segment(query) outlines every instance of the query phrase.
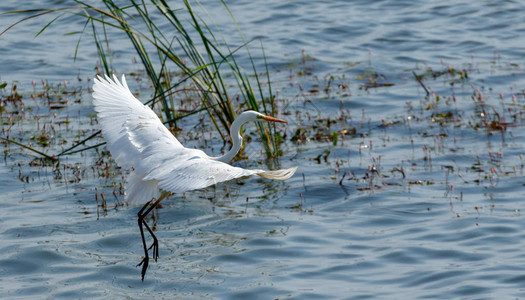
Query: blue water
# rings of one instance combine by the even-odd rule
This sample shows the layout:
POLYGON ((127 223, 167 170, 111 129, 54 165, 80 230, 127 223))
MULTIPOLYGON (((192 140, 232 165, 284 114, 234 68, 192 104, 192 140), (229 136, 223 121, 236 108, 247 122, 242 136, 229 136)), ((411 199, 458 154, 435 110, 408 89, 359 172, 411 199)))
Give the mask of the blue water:
MULTIPOLYGON (((375 298, 525 298, 525 272, 523 202, 525 136, 523 132, 525 25, 521 20, 525 6, 519 2, 397 1, 294 1, 230 1, 229 6, 247 38, 262 38, 282 116, 289 122, 281 167, 300 166, 296 175, 283 183, 251 178, 170 197, 158 211, 156 233, 160 241, 160 261, 151 263, 144 283, 140 279, 140 268, 135 267, 143 253, 136 222, 137 207, 119 206, 118 188, 123 176, 101 148, 66 157, 59 168, 29 165, 35 155, 14 145, 2 146, 0 213, 0 297, 13 299, 54 298, 316 299, 375 298), (428 97, 412 73, 446 72, 450 68, 468 71, 468 79, 449 74, 424 77, 423 83, 433 94, 428 97), (300 143, 290 141, 298 128, 306 128, 300 143), (106 213, 100 205, 102 191, 109 206, 106 213), (392 85, 366 88, 375 81, 392 85), (330 138, 335 131, 339 134, 336 146, 330 138)), ((25 113, 14 114, 10 107, 0 115, 3 135, 29 142, 46 127, 52 136, 52 146, 39 149, 56 154, 76 138, 96 131, 87 79, 94 77, 97 60, 94 45, 84 36, 76 63, 73 58, 77 38, 62 34, 79 29, 83 22, 68 16, 33 40, 43 23, 36 21, 21 24, 0 38, 0 82, 16 83, 23 97, 25 113), (80 89, 78 94, 61 95, 69 101, 63 109, 51 109, 42 98, 31 99, 33 79, 39 92, 43 80, 80 89)), ((122 36, 112 33, 115 41, 113 62, 120 73, 140 72, 140 66, 133 63, 134 53, 122 36)), ((204 2, 216 24, 232 44, 242 43, 229 19, 214 1, 204 2)), ((201 147, 203 143, 190 137, 199 120, 188 118, 179 137, 185 145, 201 147)), ((257 142, 247 145, 248 160, 237 162, 240 166, 259 167, 256 162, 264 159, 257 142)), ((34 1, 5 1, 2 11, 40 6, 34 1)), ((130 80, 130 86, 145 100, 151 93, 145 82, 130 80)), ((0 19, 1 31, 19 17, 3 15, 0 19)), ((257 43, 252 43, 258 66, 263 64, 257 43)), ((217 152, 221 144, 215 139, 209 152, 217 152)), ((55 1, 56 8, 71 5, 68 1, 55 1)), ((240 63, 247 63, 247 57, 240 52, 240 63)), ((3 89, 2 98, 10 92, 3 89)))

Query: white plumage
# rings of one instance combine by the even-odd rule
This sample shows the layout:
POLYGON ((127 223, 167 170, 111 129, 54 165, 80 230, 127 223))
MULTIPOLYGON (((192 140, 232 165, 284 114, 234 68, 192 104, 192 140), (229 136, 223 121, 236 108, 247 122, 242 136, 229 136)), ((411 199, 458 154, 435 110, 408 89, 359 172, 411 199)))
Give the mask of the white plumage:
POLYGON ((231 132, 234 146, 227 154, 221 157, 210 157, 200 150, 185 148, 162 123, 156 114, 149 107, 144 105, 134 97, 128 87, 124 75, 121 83, 114 75, 112 79, 106 76, 106 78, 96 78, 93 88, 94 105, 103 135, 107 143, 107 147, 118 164, 123 167, 134 169, 128 177, 126 185, 126 202, 133 204, 142 204, 160 196, 159 189, 176 193, 203 188, 214 184, 249 175, 258 175, 266 178, 282 180, 289 178, 294 174, 296 167, 277 171, 249 170, 231 166, 223 161, 232 159, 240 148, 241 139, 238 132, 241 125, 249 121, 262 120, 284 122, 253 111, 244 112, 232 124, 231 132))
POLYGON ((138 214, 138 223, 144 249, 144 257, 138 266, 142 265, 142 279, 143 281, 149 262, 149 250, 152 249, 155 262, 159 255, 157 238, 145 220, 145 218, 155 206, 171 192, 177 193, 202 188, 221 182, 249 175, 258 175, 266 178, 283 180, 292 176, 297 168, 284 169, 275 171, 247 170, 226 164, 241 150, 242 138, 239 133, 242 125, 247 122, 261 120, 286 123, 285 121, 264 115, 254 111, 247 111, 238 116, 231 126, 232 149, 221 157, 210 157, 200 150, 185 148, 162 123, 156 114, 132 95, 123 76, 121 83, 114 74, 113 78, 94 78, 93 101, 103 135, 107 143, 107 147, 118 164, 123 167, 132 169, 125 186, 127 202, 133 204, 144 204, 138 214), (152 245, 147 248, 143 226, 147 229, 153 239, 152 245), (165 190, 161 195, 160 190, 165 190))

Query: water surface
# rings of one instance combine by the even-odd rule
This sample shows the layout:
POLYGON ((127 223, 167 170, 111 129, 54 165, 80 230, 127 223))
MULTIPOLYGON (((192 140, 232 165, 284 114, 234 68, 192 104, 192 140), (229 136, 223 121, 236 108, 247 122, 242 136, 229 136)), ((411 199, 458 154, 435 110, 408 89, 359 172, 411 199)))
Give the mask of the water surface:
MULTIPOLYGON (((137 207, 117 206, 122 175, 101 148, 68 157, 60 167, 30 165, 35 155, 14 145, 2 146, 5 154, 0 173, 2 192, 0 199, 0 293, 3 298, 138 298, 239 299, 450 298, 524 298, 525 271, 523 205, 524 164, 522 156, 525 143, 522 114, 525 83, 523 67, 525 50, 523 8, 520 2, 394 1, 294 1, 232 1, 229 5, 247 38, 259 38, 263 41, 283 116, 289 122, 281 167, 300 166, 296 175, 283 183, 251 178, 168 198, 158 212, 156 233, 160 240, 160 261, 151 264, 144 282, 140 280, 141 241, 136 224, 137 207), (428 96, 412 74, 427 74, 422 81, 432 94, 428 96), (102 191, 110 207, 106 213, 100 206, 102 191), (297 142, 290 141, 300 127, 305 129, 297 142), (339 135, 334 146, 334 131, 339 135)), ((53 154, 68 146, 55 142, 63 137, 70 144, 76 136, 87 136, 97 130, 88 89, 96 64, 95 49, 86 36, 76 63, 72 62, 76 40, 59 25, 82 26, 79 20, 67 17, 33 40, 43 23, 31 20, 0 38, 0 81, 17 83, 24 100, 23 118, 9 110, 1 114, 3 135, 35 143, 30 137, 42 133, 43 124, 52 125, 52 147, 38 148, 53 154), (63 108, 54 109, 42 98, 30 99, 35 79, 37 92, 45 79, 56 88, 65 81, 69 89, 77 89, 63 108), (17 121, 10 125, 9 114, 17 121), (35 130, 38 117, 42 125, 35 130)), ((133 52, 123 37, 115 34, 114 63, 120 73, 140 72, 140 67, 132 62, 133 52)), ((215 4, 204 2, 218 26, 235 44, 242 41, 228 33, 236 29, 215 4)), ((256 162, 263 160, 258 142, 247 145, 248 160, 236 162, 238 166, 259 167, 256 162)), ((188 135, 200 126, 195 118, 181 123, 184 130, 179 138, 189 146, 203 147, 188 135)), ((4 11, 39 6, 38 1, 5 1, 4 11)), ((146 100, 151 92, 145 82, 130 80, 130 86, 146 100)), ((215 139, 207 151, 218 153, 222 143, 215 139)), ((0 27, 10 24, 18 18, 3 15, 0 27)), ((71 5, 68 1, 56 1, 56 8, 71 5)))

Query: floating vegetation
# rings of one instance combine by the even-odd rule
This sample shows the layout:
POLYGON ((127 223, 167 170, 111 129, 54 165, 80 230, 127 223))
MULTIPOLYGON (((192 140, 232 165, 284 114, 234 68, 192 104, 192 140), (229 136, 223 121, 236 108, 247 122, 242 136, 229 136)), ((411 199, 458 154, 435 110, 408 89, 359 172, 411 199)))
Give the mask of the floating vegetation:
MULTIPOLYGON (((183 0, 180 7, 171 7, 165 0, 133 1, 121 7, 114 0, 104 0, 102 8, 76 0, 77 6, 57 9, 37 9, 14 11, 8 13, 31 14, 3 31, 0 36, 19 23, 50 14, 59 15, 43 26, 38 36, 60 18, 73 15, 85 20, 84 26, 66 34, 80 34, 75 53, 75 59, 79 53, 78 45, 83 36, 87 35, 93 38, 101 64, 97 71, 110 75, 114 72, 111 60, 113 41, 107 38, 110 30, 115 30, 119 33, 125 35, 134 49, 143 67, 143 72, 149 79, 154 89, 154 97, 147 103, 157 107, 162 119, 170 128, 177 128, 180 119, 197 112, 206 111, 210 120, 226 145, 228 141, 229 129, 238 112, 247 108, 269 115, 279 115, 279 110, 273 94, 267 64, 263 73, 257 70, 249 45, 239 29, 237 34, 244 42, 239 47, 233 48, 215 32, 221 32, 207 23, 200 15, 209 15, 199 1, 183 0), (187 109, 175 106, 175 97, 182 89, 186 95, 185 99, 192 99, 192 107, 187 114, 180 113, 187 109), (243 49, 249 59, 249 66, 240 66, 235 56, 243 49), (234 99, 241 100, 238 106, 234 106, 234 99), (250 75, 245 69, 252 70, 250 75)), ((279 149, 279 134, 275 124, 263 124, 257 123, 258 132, 268 158, 277 157, 282 153, 279 149)), ((59 97, 50 104, 51 109, 64 108, 65 102, 59 97)), ((237 25, 225 2, 221 1, 225 14, 230 16, 233 24, 237 25)), ((265 60, 264 48, 260 43, 261 57, 265 60)))
MULTIPOLYGON (((523 174, 523 156, 504 159, 503 151, 492 152, 489 144, 485 151, 467 144, 473 139, 476 144, 495 135, 500 136, 503 148, 512 136, 508 129, 521 127, 523 123, 523 92, 515 92, 506 96, 484 86, 476 87, 471 65, 454 67, 442 63, 443 68, 437 71, 427 67, 424 72, 409 71, 395 77, 413 79, 415 89, 420 87, 424 92, 418 103, 407 101, 404 115, 387 115, 378 122, 377 117, 368 116, 364 107, 361 111, 351 108, 355 97, 367 99, 371 90, 387 89, 392 87, 386 76, 373 71, 359 72, 354 76, 337 76, 345 80, 335 85, 328 80, 323 87, 315 75, 310 78, 313 88, 308 88, 305 78, 296 84, 299 95, 286 106, 285 114, 296 116, 297 125, 290 130, 289 140, 300 149, 318 149, 308 158, 316 164, 329 165, 333 173, 325 175, 344 186, 350 181, 357 183, 356 189, 361 192, 370 192, 398 186, 418 186, 434 190, 444 185, 447 195, 453 194, 459 184, 496 187, 503 178, 523 174), (395 165, 388 149, 389 140, 406 141, 412 150, 400 154, 398 165, 386 171, 379 162, 389 157, 389 166, 395 165), (441 177, 437 174, 423 179, 420 174, 433 170, 432 174, 438 172, 436 168, 443 171, 441 177), (346 95, 338 98, 339 86, 345 86, 346 95), (366 170, 358 168, 363 161, 370 161, 366 170), (448 179, 452 177, 456 178, 456 188, 448 179), (333 95, 327 99, 322 92, 333 95), (361 140, 360 145, 356 148, 356 140, 361 140), (368 94, 359 95, 359 90, 368 94), (336 101, 341 103, 336 110, 336 101), (450 88, 444 89, 444 84, 450 88)), ((461 194, 450 199, 463 199, 461 194)), ((354 63, 348 67, 357 67, 360 63, 354 63)))
MULTIPOLYGON (((363 69, 361 63, 348 63, 346 73, 321 75, 315 74, 315 59, 303 50, 287 72, 278 72, 283 78, 280 88, 270 98, 262 98, 279 105, 279 113, 288 117, 291 125, 283 132, 275 132, 273 141, 279 145, 279 154, 294 159, 302 153, 308 153, 302 163, 313 166, 324 166, 331 171, 323 176, 346 189, 351 184, 359 193, 371 193, 402 188, 409 189, 420 188, 433 190, 442 189, 451 201, 461 200, 461 186, 496 187, 505 178, 524 174, 523 156, 507 157, 502 149, 495 151, 489 146, 478 149, 481 140, 489 140, 496 136, 504 146, 513 139, 512 129, 522 127, 525 95, 524 91, 503 92, 499 93, 477 83, 472 65, 453 67, 442 63, 441 70, 426 68, 405 71, 400 74, 382 74, 369 67, 363 69), (401 84, 412 87, 412 95, 405 100, 396 99, 395 105, 404 102, 404 106, 393 114, 384 109, 384 114, 377 118, 373 106, 392 105, 383 96, 380 103, 374 103, 376 93, 385 93, 401 84), (403 150, 391 150, 392 144, 403 150)), ((118 200, 122 194, 123 173, 114 164, 100 137, 95 114, 89 113, 78 114, 79 106, 88 105, 90 78, 78 80, 77 84, 65 83, 51 84, 45 81, 33 82, 33 91, 20 91, 18 83, 0 83, 0 114, 4 160, 20 161, 14 157, 27 157, 27 163, 20 165, 18 179, 28 185, 37 177, 34 171, 25 171, 27 167, 34 170, 51 170, 56 181, 65 184, 77 184, 92 176, 99 181, 99 189, 93 193, 101 216, 123 204, 118 200), (93 165, 87 166, 81 162, 85 156, 93 157, 93 165)), ((170 110, 176 117, 177 123, 166 123, 174 134, 185 144, 208 148, 209 152, 223 152, 222 135, 214 130, 216 124, 210 122, 209 107, 202 107, 196 87, 184 84, 170 93, 174 98, 170 110)), ((240 110, 249 108, 240 96, 229 99, 230 104, 240 110)), ((169 72, 170 79, 162 75, 164 88, 169 88, 172 78, 184 78, 183 73, 169 72)), ((261 142, 260 135, 245 131, 246 144, 261 142)), ((145 70, 139 70, 131 76, 139 83, 149 76, 145 70)), ((305 209, 301 203, 289 207, 302 212, 314 212, 313 208, 305 209)), ((244 150, 237 159, 243 160, 251 154, 244 150)))

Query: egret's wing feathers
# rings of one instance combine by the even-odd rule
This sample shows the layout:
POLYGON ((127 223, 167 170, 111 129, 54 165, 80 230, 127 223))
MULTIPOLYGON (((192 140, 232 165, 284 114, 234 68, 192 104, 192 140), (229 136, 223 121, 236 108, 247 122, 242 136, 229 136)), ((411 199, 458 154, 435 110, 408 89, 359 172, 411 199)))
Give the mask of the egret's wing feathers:
MULTIPOLYGON (((173 135, 161 122, 155 114, 155 119, 145 114, 140 115, 132 116, 125 122, 124 127, 128 138, 131 143, 139 152, 143 152, 146 147, 153 145, 164 145, 171 151, 179 151, 184 148, 182 145, 173 135)), ((149 107, 144 106, 144 108, 150 111, 154 114, 149 107)))
POLYGON ((160 188, 173 192, 184 192, 190 190, 203 188, 215 184, 237 178, 253 175, 259 175, 266 178, 282 180, 289 178, 294 174, 296 168, 272 171, 257 170, 257 169, 252 170, 235 167, 219 161, 211 159, 201 150, 184 148, 180 149, 173 149, 171 145, 162 141, 157 141, 144 148, 142 152, 142 159, 136 163, 135 168, 136 172, 147 174, 142 180, 157 180, 160 188))
POLYGON ((253 175, 259 175, 267 178, 283 180, 292 176, 296 168, 274 171, 267 171, 255 169, 251 170, 232 166, 228 164, 221 162, 200 157, 196 157, 183 162, 179 162, 175 168, 168 167, 163 170, 156 169, 147 174, 144 179, 157 179, 159 187, 165 190, 173 192, 182 192, 191 190, 204 188, 218 183, 228 181, 237 178, 253 175))
POLYGON ((158 117, 149 107, 144 105, 134 97, 128 87, 123 75, 121 83, 115 76, 106 78, 96 77, 93 89, 94 103, 100 125, 109 150, 119 165, 134 168, 127 181, 126 188, 127 193, 126 200, 130 203, 144 203, 158 196, 158 188, 173 192, 184 192, 189 190, 198 189, 236 178, 252 175, 258 175, 266 178, 282 180, 289 178, 294 174, 296 168, 271 171, 242 169, 210 158, 201 150, 184 148, 181 144, 162 123, 158 117))
MULTIPOLYGON (((161 177, 158 184, 164 190, 175 192, 182 192, 190 190, 199 189, 233 179, 256 174, 257 170, 247 170, 229 165, 218 161, 200 158, 194 158, 181 163, 177 168, 173 168, 161 177)), ((154 175, 154 172, 146 176, 154 175)))
POLYGON ((164 139, 169 139, 173 146, 182 147, 180 143, 161 122, 158 117, 149 107, 144 105, 137 99, 133 95, 128 87, 124 76, 122 76, 122 83, 114 76, 111 78, 107 77, 103 78, 99 77, 94 79, 93 93, 95 110, 98 114, 98 118, 102 132, 107 143, 107 147, 118 164, 124 167, 132 167, 134 161, 140 158, 140 148, 155 140, 164 139), (135 134, 136 140, 131 140, 129 136, 130 126, 142 126, 145 129, 135 134))

